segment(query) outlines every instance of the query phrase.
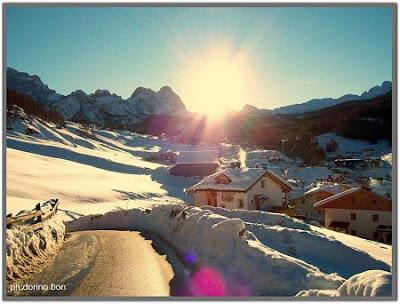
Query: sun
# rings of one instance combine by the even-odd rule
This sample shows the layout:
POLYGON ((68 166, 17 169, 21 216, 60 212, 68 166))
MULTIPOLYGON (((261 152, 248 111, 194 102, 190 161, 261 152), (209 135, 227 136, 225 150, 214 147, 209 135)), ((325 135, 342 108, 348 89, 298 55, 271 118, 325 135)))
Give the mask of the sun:
POLYGON ((232 56, 229 52, 219 51, 210 51, 206 56, 199 58, 193 58, 194 62, 186 75, 185 84, 185 91, 187 92, 185 100, 192 111, 203 113, 212 118, 221 118, 227 111, 234 110, 239 110, 244 104, 249 102, 247 89, 249 84, 248 69, 243 59, 238 56, 232 56))

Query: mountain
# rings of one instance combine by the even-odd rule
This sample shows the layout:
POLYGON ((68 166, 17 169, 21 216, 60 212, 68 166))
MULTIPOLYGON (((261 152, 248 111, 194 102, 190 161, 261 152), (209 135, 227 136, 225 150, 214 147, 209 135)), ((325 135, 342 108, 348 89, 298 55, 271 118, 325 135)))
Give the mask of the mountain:
POLYGON ((350 94, 343 95, 342 97, 336 99, 332 98, 314 99, 301 103, 278 108, 272 110, 272 114, 299 114, 318 110, 337 105, 346 102, 356 100, 365 100, 370 99, 381 96, 387 93, 392 90, 392 82, 388 81, 384 81, 380 86, 376 86, 366 91, 360 95, 350 94))
POLYGON ((125 100, 120 96, 111 93, 107 90, 96 90, 93 94, 88 94, 81 90, 77 90, 66 96, 60 95, 53 90, 48 88, 37 75, 30 75, 11 68, 7 68, 7 89, 17 93, 30 96, 50 110, 56 110, 67 120, 79 121, 101 125, 126 126, 140 123, 145 118, 152 115, 186 115, 186 110, 185 106, 178 95, 169 86, 164 86, 157 92, 147 88, 139 87, 135 89, 130 98, 125 100))
POLYGON ((61 95, 56 93, 54 90, 48 88, 48 86, 43 83, 39 76, 35 75, 30 75, 26 73, 22 72, 18 72, 17 70, 11 68, 7 68, 6 79, 7 77, 7 89, 22 94, 30 96, 34 99, 40 102, 45 105, 49 105, 57 101, 61 98, 61 95))
POLYGON ((239 114, 243 115, 258 116, 264 116, 268 115, 272 113, 272 110, 264 109, 260 109, 252 105, 248 104, 246 104, 239 112, 239 114))

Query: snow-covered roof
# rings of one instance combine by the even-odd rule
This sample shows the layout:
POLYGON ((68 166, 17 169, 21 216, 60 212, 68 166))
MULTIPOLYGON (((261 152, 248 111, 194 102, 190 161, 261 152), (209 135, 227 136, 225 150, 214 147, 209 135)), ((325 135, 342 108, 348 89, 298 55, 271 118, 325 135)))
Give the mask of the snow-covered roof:
POLYGON ((322 183, 317 183, 316 186, 305 192, 304 195, 307 195, 315 193, 320 191, 324 191, 328 192, 332 194, 336 194, 342 192, 343 187, 344 186, 338 183, 326 182, 320 182, 322 183))
POLYGON ((176 164, 191 164, 218 163, 219 154, 219 150, 203 150, 201 151, 180 151, 177 156, 177 159, 176 164))
POLYGON ((213 174, 206 177, 198 183, 188 188, 186 192, 201 190, 210 190, 233 191, 246 191, 265 174, 269 174, 272 178, 272 180, 278 183, 283 184, 288 188, 291 189, 290 185, 289 185, 281 178, 274 173, 264 169, 260 168, 229 168, 217 172, 213 174), (224 175, 230 179, 230 182, 226 184, 222 183, 218 183, 216 177, 221 175, 224 175))

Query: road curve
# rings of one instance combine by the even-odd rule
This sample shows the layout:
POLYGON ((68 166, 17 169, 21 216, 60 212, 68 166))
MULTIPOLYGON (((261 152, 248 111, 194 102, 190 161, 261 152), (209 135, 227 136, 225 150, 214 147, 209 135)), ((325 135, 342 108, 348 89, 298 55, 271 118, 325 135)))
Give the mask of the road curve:
POLYGON ((174 288, 185 291, 184 283, 186 279, 182 277, 187 273, 174 254, 170 249, 163 248, 162 254, 169 254, 168 261, 166 255, 162 255, 154 249, 158 247, 166 247, 158 242, 157 246, 136 231, 117 231, 96 230, 68 233, 65 243, 59 253, 42 272, 36 275, 26 283, 31 284, 39 284, 48 286, 48 291, 32 292, 25 292, 20 295, 65 296, 123 296, 127 297, 138 296, 167 296, 174 295, 174 288))

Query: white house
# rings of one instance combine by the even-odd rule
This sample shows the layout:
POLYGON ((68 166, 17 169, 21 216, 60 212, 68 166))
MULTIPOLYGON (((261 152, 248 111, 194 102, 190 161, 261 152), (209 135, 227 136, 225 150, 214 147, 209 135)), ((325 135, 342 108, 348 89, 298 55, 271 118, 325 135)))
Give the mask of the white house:
POLYGON ((231 209, 265 210, 270 211, 281 207, 287 203, 287 193, 293 190, 291 186, 278 176, 272 172, 261 168, 228 168, 206 177, 198 183, 188 188, 186 192, 194 196, 194 206, 209 205, 231 209))

